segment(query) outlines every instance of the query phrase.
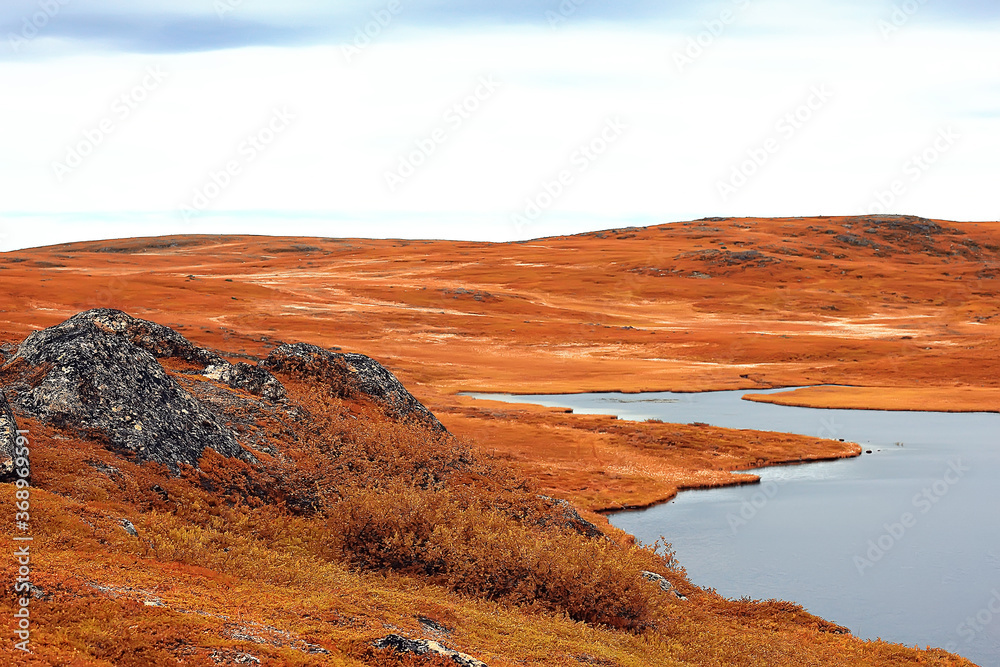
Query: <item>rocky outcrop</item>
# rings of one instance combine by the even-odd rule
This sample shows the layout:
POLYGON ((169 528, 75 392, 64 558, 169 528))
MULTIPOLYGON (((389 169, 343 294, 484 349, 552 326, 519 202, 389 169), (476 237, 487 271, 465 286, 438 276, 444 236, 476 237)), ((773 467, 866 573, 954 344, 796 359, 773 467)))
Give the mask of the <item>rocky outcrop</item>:
POLYGON ((31 334, 4 367, 4 376, 16 378, 7 391, 17 411, 52 425, 82 432, 142 461, 157 461, 175 470, 180 463, 195 465, 206 447, 226 456, 253 460, 219 418, 185 391, 162 367, 156 357, 176 356, 199 363, 219 357, 195 346, 174 331, 115 311, 101 310, 82 313, 54 327, 31 334))
POLYGON ((938 235, 946 233, 953 233, 958 230, 947 229, 932 220, 912 215, 872 215, 858 218, 858 221, 872 226, 866 232, 873 233, 880 230, 888 230, 901 232, 910 235, 938 235))
POLYGON ((225 456, 256 462, 253 452, 279 455, 278 442, 299 439, 294 427, 306 413, 287 399, 287 389, 270 370, 298 374, 340 397, 369 397, 394 419, 415 419, 440 433, 446 431, 434 415, 415 399, 385 367, 361 354, 336 354, 308 344, 282 345, 259 364, 231 363, 215 352, 198 346, 168 327, 134 317, 117 310, 98 309, 81 313, 58 325, 32 333, 0 367, 0 384, 4 385, 12 406, 0 401, 0 475, 12 469, 13 440, 4 434, 17 432, 11 407, 21 414, 101 442, 139 461, 157 461, 176 471, 181 463, 196 466, 206 448, 225 456), (159 360, 176 359, 185 363, 168 364, 169 372, 159 360))
POLYGON ((642 571, 640 574, 648 580, 658 585, 662 591, 673 594, 676 598, 683 601, 688 599, 678 592, 670 581, 661 575, 647 571, 642 571))
POLYGON ((391 649, 401 653, 408 653, 418 655, 442 656, 448 658, 461 667, 488 667, 484 662, 465 654, 449 649, 435 641, 429 640, 416 640, 403 637, 399 635, 391 634, 374 642, 373 647, 380 649, 391 649))
POLYGON ((204 372, 204 376, 223 383, 230 387, 246 391, 249 393, 275 401, 285 398, 287 393, 285 387, 269 372, 262 367, 241 362, 234 365, 224 361, 210 365, 204 372))
POLYGON ((38 341, 42 345, 45 338, 61 334, 62 328, 72 323, 76 325, 85 326, 122 338, 132 346, 145 350, 157 358, 177 358, 207 366, 213 364, 225 362, 218 354, 195 345, 178 332, 163 325, 131 316, 121 311, 112 309, 95 309, 78 314, 63 324, 37 333, 38 341))
POLYGON ((0 392, 0 482, 9 482, 15 478, 15 468, 14 464, 18 426, 10 406, 3 392, 0 392))
POLYGON ((780 259, 764 254, 757 250, 737 251, 710 249, 679 254, 677 259, 692 258, 700 260, 716 266, 723 266, 728 267, 739 266, 743 267, 750 266, 764 267, 770 264, 781 263, 780 259))
POLYGON ((405 389, 394 375, 379 363, 365 355, 334 353, 314 345, 297 343, 283 345, 273 350, 267 358, 260 363, 262 367, 271 371, 291 373, 310 378, 322 383, 335 395, 341 397, 364 396, 372 399, 394 418, 402 420, 414 419, 439 432, 446 430, 433 414, 405 389))
POLYGON ((834 240, 844 244, 860 247, 869 247, 879 251, 882 248, 877 244, 869 239, 850 234, 843 234, 835 236, 834 240))
POLYGON ((549 516, 544 517, 540 523, 544 526, 553 523, 587 537, 604 537, 602 531, 594 524, 582 518, 576 509, 566 500, 553 498, 543 495, 537 496, 549 505, 552 512, 549 516))

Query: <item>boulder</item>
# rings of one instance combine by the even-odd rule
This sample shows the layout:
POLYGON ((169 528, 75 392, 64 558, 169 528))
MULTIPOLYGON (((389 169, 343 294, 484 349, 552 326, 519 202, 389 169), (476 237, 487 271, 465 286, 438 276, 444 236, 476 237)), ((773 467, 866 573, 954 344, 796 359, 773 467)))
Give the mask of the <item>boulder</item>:
POLYGON ((364 355, 335 353, 311 344, 297 343, 283 345, 273 350, 260 365, 267 370, 290 373, 316 380, 326 385, 333 394, 340 397, 365 396, 376 402, 393 418, 402 420, 414 419, 439 432, 447 431, 436 417, 407 390, 392 373, 376 361, 364 355))
POLYGON ((218 359, 217 355, 201 349, 166 327, 132 318, 119 311, 101 310, 84 312, 56 326, 29 335, 4 367, 3 376, 16 378, 7 390, 11 400, 21 413, 57 427, 73 429, 105 442, 108 446, 143 461, 157 461, 175 470, 180 463, 195 465, 207 447, 225 456, 254 461, 219 418, 183 389, 158 362, 156 357, 176 356, 198 363, 218 359))
MULTIPOLYGON (((361 354, 337 354, 309 344, 281 345, 259 364, 231 363, 215 352, 200 347, 168 327, 134 317, 117 310, 99 309, 81 313, 58 325, 32 333, 0 367, 0 380, 12 405, 20 414, 92 439, 138 461, 158 461, 176 472, 181 464, 196 466, 207 447, 224 456, 257 462, 252 451, 278 455, 275 443, 299 437, 290 425, 302 417, 299 407, 287 400, 287 390, 271 370, 300 375, 319 388, 342 397, 368 397, 394 419, 414 419, 439 432, 446 432, 441 424, 384 366, 361 354), (180 359, 194 366, 168 371, 159 361, 165 359, 180 359)), ((13 424, 13 413, 3 411, 7 401, 0 405, 0 475, 12 469, 12 440, 5 435, 13 424)))
POLYGON ((553 519, 557 525, 568 528, 581 535, 592 538, 605 536, 601 530, 594 524, 582 518, 576 509, 567 501, 563 499, 558 499, 543 495, 537 496, 546 502, 552 511, 552 515, 543 518, 540 523, 544 526, 552 523, 553 519))
MULTIPOLYGON (((157 358, 177 358, 207 366, 216 363, 226 363, 218 354, 199 347, 174 330, 163 325, 131 316, 119 310, 109 309, 94 309, 77 314, 59 327, 73 323, 80 325, 88 324, 95 329, 124 338, 131 345, 145 350, 157 358)), ((59 328, 54 327, 45 331, 52 331, 59 328)))
POLYGON ((133 537, 138 537, 138 532, 133 523, 126 519, 121 519, 119 523, 124 531, 128 534, 133 537))
POLYGON ((251 365, 243 362, 232 364, 224 361, 208 366, 204 372, 204 376, 223 383, 230 387, 246 391, 250 393, 273 401, 277 401, 285 398, 287 393, 285 387, 268 371, 258 365, 251 365))
POLYGON ((484 662, 465 654, 449 649, 435 641, 429 640, 416 640, 403 637, 399 635, 392 634, 377 640, 372 645, 379 649, 392 649, 400 653, 409 653, 419 655, 435 655, 449 658, 457 665, 461 667, 488 667, 484 662))
POLYGON ((661 575, 647 571, 642 571, 640 574, 648 580, 658 585, 662 591, 669 593, 673 593, 678 600, 687 600, 687 598, 675 590, 671 582, 661 575))

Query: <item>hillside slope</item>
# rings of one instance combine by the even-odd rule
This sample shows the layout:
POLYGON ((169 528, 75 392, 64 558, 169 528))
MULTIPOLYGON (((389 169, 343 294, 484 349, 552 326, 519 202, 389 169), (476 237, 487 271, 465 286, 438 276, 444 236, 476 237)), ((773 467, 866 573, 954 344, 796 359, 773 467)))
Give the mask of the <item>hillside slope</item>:
POLYGON ((492 665, 970 664, 940 652, 861 642, 789 603, 728 601, 692 586, 668 553, 637 549, 592 511, 662 501, 683 488, 754 481, 732 471, 769 464, 858 454, 850 443, 694 426, 625 423, 540 408, 491 405, 462 398, 457 391, 697 390, 823 383, 890 387, 868 397, 953 392, 956 409, 997 409, 995 283, 1000 227, 898 218, 820 218, 795 220, 713 220, 510 244, 219 237, 175 237, 66 245, 0 255, 2 384, 18 427, 29 431, 32 445, 33 604, 36 664, 455 664, 454 658, 410 658, 372 643, 393 634, 434 640, 492 665), (105 371, 128 362, 177 406, 187 400, 211 446, 179 450, 174 423, 154 424, 155 437, 142 435, 155 397, 135 395, 136 420, 106 414, 136 386, 105 371), (88 360, 99 350, 106 365, 52 365, 68 351, 47 345, 83 335, 88 360), (663 590, 641 572, 654 572, 671 583, 663 590), (569 499, 582 516, 542 496, 569 499), (108 310, 77 316, 92 308, 119 308, 144 322, 108 310), (592 537, 594 525, 614 539, 592 537))

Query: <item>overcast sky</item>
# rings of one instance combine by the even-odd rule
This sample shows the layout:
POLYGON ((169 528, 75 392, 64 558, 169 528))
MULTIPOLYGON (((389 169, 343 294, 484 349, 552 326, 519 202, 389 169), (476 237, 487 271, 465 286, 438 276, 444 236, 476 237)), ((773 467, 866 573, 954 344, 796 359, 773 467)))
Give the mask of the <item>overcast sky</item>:
POLYGON ((321 2, 314 0, 2 0, 0 21, 0 250, 74 240, 172 233, 240 233, 507 240, 627 225, 652 224, 710 216, 836 215, 886 211, 960 220, 997 220, 1000 173, 1000 3, 992 1, 750 0, 656 2, 639 0, 511 0, 499 3, 402 0, 321 2))

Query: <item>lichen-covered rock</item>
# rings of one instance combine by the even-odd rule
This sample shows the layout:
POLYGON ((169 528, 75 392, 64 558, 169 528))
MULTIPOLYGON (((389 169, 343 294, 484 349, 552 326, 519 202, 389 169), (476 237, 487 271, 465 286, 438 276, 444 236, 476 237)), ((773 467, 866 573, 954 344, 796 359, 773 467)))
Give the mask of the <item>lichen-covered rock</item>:
POLYGON ((558 499, 543 495, 537 496, 546 502, 553 511, 552 515, 543 517, 541 525, 548 525, 554 521, 558 525, 572 530, 583 536, 594 538, 604 536, 600 529, 594 524, 582 518, 576 509, 567 501, 563 499, 558 499))
POLYGON ((200 363, 214 357, 166 327, 131 318, 120 311, 88 311, 48 329, 31 334, 4 367, 4 376, 17 378, 8 388, 9 397, 20 412, 49 424, 80 431, 105 441, 108 446, 144 461, 158 461, 175 470, 180 462, 195 466, 205 448, 211 448, 225 456, 254 460, 238 443, 233 433, 212 413, 185 391, 161 366, 154 355, 177 356, 200 363))
MULTIPOLYGON (((70 324, 79 325, 87 323, 97 330, 123 337, 132 345, 145 350, 157 358, 178 358, 207 366, 212 364, 227 363, 217 354, 199 347, 174 330, 163 325, 131 316, 119 310, 109 309, 92 309, 78 314, 62 324, 44 331, 52 331, 70 324)), ((44 340, 43 335, 38 342, 44 340)))
POLYGON ((662 591, 673 594, 678 600, 687 600, 687 598, 678 592, 670 581, 661 575, 647 571, 642 571, 640 574, 648 580, 658 585, 662 591))
POLYGON ((335 353, 313 345, 297 343, 283 345, 273 350, 267 358, 260 363, 263 368, 273 371, 293 373, 320 381, 325 384, 334 395, 345 397, 356 395, 364 395, 376 401, 393 417, 399 419, 415 419, 435 430, 442 432, 446 430, 436 417, 409 392, 392 373, 376 361, 364 355, 335 353))
MULTIPOLYGON (((100 309, 83 312, 56 326, 32 333, 0 367, 0 382, 18 413, 90 438, 139 461, 156 461, 176 471, 180 464, 196 465, 207 447, 224 456, 256 462, 255 453, 280 456, 279 442, 299 439, 294 426, 303 414, 300 407, 287 400, 287 390, 271 370, 295 373, 336 396, 368 396, 394 419, 415 419, 440 432, 446 431, 436 418, 408 392, 388 370, 362 354, 337 354, 306 344, 281 346, 260 364, 231 363, 215 352, 201 348, 166 326, 132 317, 118 310, 100 309), (166 358, 183 360, 195 368, 160 364, 166 358)), ((0 431, 0 475, 10 468, 9 444, 0 431)), ((14 421, 0 410, 0 427, 14 421)))
POLYGON ((285 398, 287 393, 285 387, 268 371, 262 367, 240 362, 236 364, 222 362, 210 365, 204 372, 205 377, 221 382, 230 387, 243 390, 255 395, 275 401, 285 398))
POLYGON ((858 221, 872 226, 875 230, 884 229, 901 232, 912 235, 939 235, 945 233, 952 233, 956 230, 946 229, 932 220, 912 215, 873 215, 857 218, 858 221))
POLYGON ((15 469, 14 462, 18 427, 12 410, 3 392, 0 392, 0 482, 8 482, 15 478, 15 469))
POLYGON ((449 649, 435 641, 429 640, 419 640, 409 639, 395 634, 391 634, 374 642, 373 647, 380 649, 391 649, 401 653, 409 653, 419 655, 436 655, 448 658, 461 667, 488 667, 485 663, 471 656, 449 649))

